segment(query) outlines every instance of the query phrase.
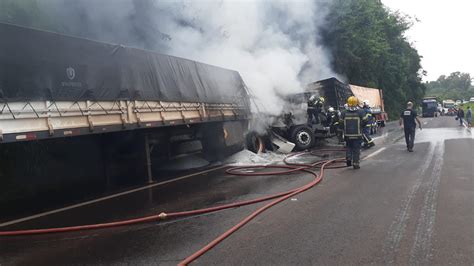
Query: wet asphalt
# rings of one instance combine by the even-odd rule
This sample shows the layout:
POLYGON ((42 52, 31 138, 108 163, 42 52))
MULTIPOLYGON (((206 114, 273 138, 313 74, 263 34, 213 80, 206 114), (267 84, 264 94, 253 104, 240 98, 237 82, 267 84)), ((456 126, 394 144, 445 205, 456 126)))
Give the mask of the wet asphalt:
MULTIPOLYGON (((453 117, 422 118, 424 130, 417 131, 415 152, 407 153, 402 132, 394 122, 386 126, 376 139, 377 146, 363 153, 367 158, 361 164, 361 169, 357 171, 348 168, 327 171, 324 181, 314 188, 266 211, 194 263, 198 265, 347 265, 361 264, 474 265, 474 140, 471 131, 458 125, 453 117)), ((254 205, 193 217, 109 229, 45 235, 0 238, 0 265, 103 264, 147 264, 174 265, 218 236, 261 205, 254 205)), ((236 177, 225 174, 225 167, 220 169, 174 182, 35 219, 1 227, 0 230, 10 230, 66 226, 113 221, 172 211, 188 210, 253 198, 301 186, 311 180, 310 175, 298 174, 274 177, 236 177)))

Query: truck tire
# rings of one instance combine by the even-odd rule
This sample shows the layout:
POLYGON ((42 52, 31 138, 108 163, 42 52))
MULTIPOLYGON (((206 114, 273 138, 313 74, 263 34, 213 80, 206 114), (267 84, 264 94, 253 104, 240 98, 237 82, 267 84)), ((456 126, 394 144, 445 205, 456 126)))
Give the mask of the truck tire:
POLYGON ((258 134, 254 132, 251 132, 247 134, 246 137, 245 142, 246 140, 246 146, 248 150, 253 152, 256 153, 260 153, 265 151, 265 144, 262 137, 258 135, 258 134))
POLYGON ((295 127, 291 129, 290 134, 290 141, 292 141, 295 145, 295 149, 299 151, 308 149, 312 147, 314 145, 315 139, 314 133, 312 131, 308 126, 304 125, 300 125, 295 127))

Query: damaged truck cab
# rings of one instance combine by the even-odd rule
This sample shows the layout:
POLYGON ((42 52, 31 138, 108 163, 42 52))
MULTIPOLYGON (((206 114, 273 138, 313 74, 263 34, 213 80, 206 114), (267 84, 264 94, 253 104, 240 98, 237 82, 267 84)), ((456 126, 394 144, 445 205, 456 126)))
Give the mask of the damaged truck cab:
POLYGON ((284 153, 288 153, 294 150, 299 151, 308 149, 314 146, 319 139, 331 138, 337 136, 340 143, 343 139, 342 130, 339 126, 339 116, 348 98, 354 95, 361 99, 367 99, 372 101, 376 105, 371 105, 375 118, 374 127, 384 126, 387 116, 384 110, 382 94, 381 90, 350 85, 342 82, 335 78, 331 78, 307 84, 303 92, 285 96, 285 103, 282 114, 279 116, 268 118, 273 122, 268 127, 264 133, 260 132, 250 132, 247 136, 247 146, 249 150, 256 152, 261 152, 265 150, 276 150, 284 153), (307 124, 307 101, 312 95, 325 97, 325 102, 323 110, 320 114, 319 119, 320 123, 316 124, 307 124), (334 111, 329 113, 328 111, 331 106, 334 111))

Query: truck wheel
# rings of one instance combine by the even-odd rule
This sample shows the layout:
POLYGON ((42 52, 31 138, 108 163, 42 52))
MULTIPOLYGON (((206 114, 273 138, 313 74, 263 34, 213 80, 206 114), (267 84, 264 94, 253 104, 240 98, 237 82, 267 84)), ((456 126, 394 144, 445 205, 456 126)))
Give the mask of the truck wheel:
POLYGON ((300 125, 293 128, 290 133, 290 141, 291 141, 296 144, 295 145, 296 150, 304 150, 310 148, 314 145, 315 139, 314 134, 310 128, 304 125, 300 125))
POLYGON ((265 144, 262 138, 263 137, 258 136, 257 133, 253 132, 251 132, 246 135, 246 143, 247 149, 255 153, 260 153, 265 151, 265 144))

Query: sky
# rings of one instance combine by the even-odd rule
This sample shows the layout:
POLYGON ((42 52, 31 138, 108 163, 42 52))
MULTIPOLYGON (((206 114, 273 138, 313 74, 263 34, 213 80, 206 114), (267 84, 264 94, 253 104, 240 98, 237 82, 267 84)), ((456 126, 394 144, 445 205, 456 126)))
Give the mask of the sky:
POLYGON ((398 10, 420 20, 407 32, 407 36, 410 42, 413 42, 420 55, 423 56, 422 62, 422 66, 428 73, 424 80, 427 81, 435 80, 441 75, 447 75, 453 72, 458 71, 470 73, 474 78, 474 1, 470 0, 382 0, 383 3, 392 10, 398 10))

